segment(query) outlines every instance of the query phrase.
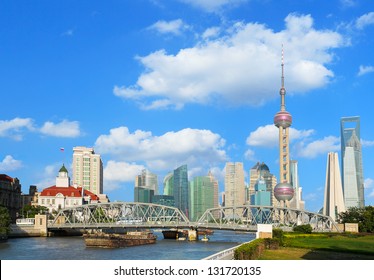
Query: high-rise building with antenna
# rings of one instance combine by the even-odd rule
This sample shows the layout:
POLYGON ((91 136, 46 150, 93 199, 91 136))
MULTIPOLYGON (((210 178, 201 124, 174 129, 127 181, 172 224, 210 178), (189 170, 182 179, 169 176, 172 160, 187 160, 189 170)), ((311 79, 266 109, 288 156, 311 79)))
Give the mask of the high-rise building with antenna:
POLYGON ((275 126, 279 129, 279 162, 280 166, 279 173, 280 179, 277 185, 274 190, 274 194, 278 201, 284 204, 292 199, 294 194, 294 190, 290 182, 290 173, 289 138, 289 128, 292 123, 292 117, 290 113, 286 111, 285 103, 285 99, 286 91, 284 83, 284 59, 283 46, 282 48, 282 58, 281 67, 282 71, 281 80, 281 86, 280 90, 281 102, 280 111, 275 114, 274 118, 274 122, 275 126))

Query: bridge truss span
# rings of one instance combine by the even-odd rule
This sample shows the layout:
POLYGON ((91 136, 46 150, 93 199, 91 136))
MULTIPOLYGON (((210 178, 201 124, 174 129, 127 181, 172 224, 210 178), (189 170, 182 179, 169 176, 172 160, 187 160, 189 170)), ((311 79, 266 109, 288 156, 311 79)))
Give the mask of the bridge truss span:
POLYGON ((62 209, 48 225, 49 228, 98 228, 121 227, 147 227, 188 225, 189 221, 185 214, 175 207, 171 207, 148 203, 114 202, 112 203, 108 203, 90 204, 62 209))
POLYGON ((245 205, 243 206, 223 207, 208 209, 198 221, 198 226, 204 226, 224 229, 229 228, 233 230, 241 230, 256 231, 258 224, 272 224, 274 228, 280 228, 286 231, 292 231, 293 226, 310 224, 314 232, 320 232, 339 231, 338 227, 334 220, 331 217, 303 210, 284 207, 263 206, 249 205, 245 205))
POLYGON ((182 211, 177 208, 149 203, 121 202, 114 202, 112 203, 106 203, 90 204, 62 209, 57 214, 53 220, 48 223, 49 230, 70 228, 73 229, 94 229, 117 228, 189 228, 202 229, 206 228, 215 229, 256 232, 258 224, 272 224, 274 228, 280 228, 286 231, 291 231, 295 225, 311 224, 313 231, 319 232, 339 231, 338 227, 331 217, 315 213, 302 210, 287 208, 267 206, 256 206, 250 205, 214 208, 206 210, 198 221, 191 222, 182 211))

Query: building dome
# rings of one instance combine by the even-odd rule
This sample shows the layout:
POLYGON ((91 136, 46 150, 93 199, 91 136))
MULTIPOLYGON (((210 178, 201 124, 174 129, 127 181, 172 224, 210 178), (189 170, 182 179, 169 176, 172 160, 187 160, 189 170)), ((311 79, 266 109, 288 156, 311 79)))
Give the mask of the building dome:
POLYGON ((291 126, 292 122, 292 117, 290 113, 286 111, 280 111, 275 115, 274 120, 274 122, 275 126, 280 127, 286 128, 291 126))
POLYGON ((292 185, 288 183, 280 183, 276 185, 274 189, 274 194, 275 198, 279 201, 289 201, 293 198, 294 194, 294 189, 292 185))

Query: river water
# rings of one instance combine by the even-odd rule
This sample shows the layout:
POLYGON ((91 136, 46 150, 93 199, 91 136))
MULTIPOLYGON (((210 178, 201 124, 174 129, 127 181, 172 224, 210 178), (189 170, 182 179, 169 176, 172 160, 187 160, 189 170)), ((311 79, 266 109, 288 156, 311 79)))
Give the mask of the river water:
POLYGON ((254 233, 239 233, 231 231, 215 231, 213 235, 209 236, 210 240, 208 242, 198 241, 190 242, 164 239, 161 232, 155 232, 158 241, 154 244, 140 246, 110 249, 106 248, 94 248, 86 247, 82 236, 60 237, 9 238, 7 242, 0 244, 0 260, 198 260, 209 256, 218 252, 235 246, 241 243, 255 239, 254 233))

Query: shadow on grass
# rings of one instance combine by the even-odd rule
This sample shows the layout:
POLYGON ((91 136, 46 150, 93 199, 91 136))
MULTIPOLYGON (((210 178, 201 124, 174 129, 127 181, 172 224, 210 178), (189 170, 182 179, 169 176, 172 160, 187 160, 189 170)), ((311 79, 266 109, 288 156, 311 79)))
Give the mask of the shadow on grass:
POLYGON ((351 253, 341 252, 322 250, 312 250, 302 256, 301 255, 301 259, 310 260, 374 260, 374 255, 370 254, 363 254, 351 253))

